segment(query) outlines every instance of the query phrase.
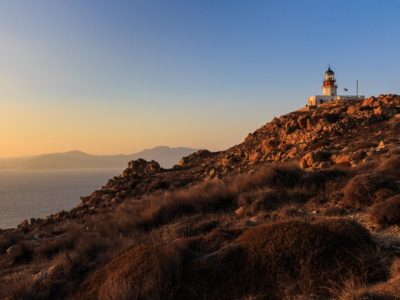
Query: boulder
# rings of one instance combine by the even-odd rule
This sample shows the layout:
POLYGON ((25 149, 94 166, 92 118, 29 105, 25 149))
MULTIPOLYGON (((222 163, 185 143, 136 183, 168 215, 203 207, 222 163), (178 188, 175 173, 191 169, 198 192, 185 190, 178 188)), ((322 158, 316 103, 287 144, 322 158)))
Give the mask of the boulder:
POLYGON ((326 169, 328 168, 333 164, 329 161, 325 161, 320 163, 319 164, 318 168, 321 169, 326 169))
POLYGON ((330 153, 326 151, 322 150, 317 150, 315 151, 309 152, 303 156, 303 157, 300 162, 300 166, 303 168, 308 168, 317 166, 322 162, 329 161, 330 157, 330 153))
POLYGON ((208 173, 209 177, 211 177, 215 176, 216 172, 217 171, 213 168, 211 169, 210 169, 208 173))
POLYGON ((257 161, 258 157, 259 157, 259 153, 258 152, 254 152, 249 155, 249 160, 250 162, 254 162, 257 161))
POLYGON ((389 118, 395 115, 397 111, 393 109, 388 108, 380 106, 374 108, 373 113, 374 115, 384 117, 389 117, 389 118))
POLYGON ((338 155, 335 160, 335 163, 338 164, 350 164, 350 159, 351 161, 350 155, 338 155))
POLYGON ((54 266, 50 266, 47 270, 42 271, 38 273, 33 276, 33 280, 37 283, 41 282, 47 279, 55 274, 60 268, 60 266, 58 265, 52 265, 54 266))
POLYGON ((306 116, 300 116, 297 120, 297 122, 300 128, 303 129, 307 128, 308 121, 308 117, 306 116))
POLYGON ((198 151, 189 155, 190 156, 183 157, 177 165, 180 167, 186 167, 190 165, 195 164, 211 156, 212 156, 212 152, 211 152, 207 150, 198 150, 198 151))
POLYGON ((347 115, 355 115, 359 110, 360 109, 356 106, 349 106, 347 109, 347 115))
POLYGON ((373 106, 373 104, 377 99, 375 97, 372 97, 365 99, 362 103, 361 107, 364 108, 369 108, 373 106))
POLYGON ((220 162, 221 166, 222 166, 226 167, 230 165, 230 159, 226 158, 222 158, 220 162))
POLYGON ((297 147, 293 147, 293 148, 289 150, 286 154, 286 157, 290 159, 296 157, 298 153, 297 147))
POLYGON ((162 170, 159 164, 159 163, 153 160, 149 162, 143 159, 136 159, 138 160, 133 160, 128 163, 128 167, 124 172, 124 173, 141 175, 141 176, 146 175, 153 174, 162 170))
POLYGON ((308 119, 307 120, 307 130, 309 131, 313 131, 314 128, 317 122, 318 121, 314 118, 310 118, 308 119))
POLYGON ((260 217, 258 216, 254 216, 250 218, 249 221, 250 223, 255 224, 259 223, 260 221, 260 217))
POLYGON ((377 151, 378 149, 378 151, 382 150, 386 148, 384 141, 381 141, 376 148, 377 151))
POLYGON ((262 140, 261 143, 261 150, 266 154, 270 153, 274 148, 273 142, 272 142, 269 140, 262 140))
POLYGON ((29 225, 29 221, 26 219, 22 221, 18 226, 18 228, 26 229, 29 225))
POLYGON ((240 217, 244 215, 244 207, 243 206, 239 207, 239 208, 235 210, 234 214, 238 217, 240 217))

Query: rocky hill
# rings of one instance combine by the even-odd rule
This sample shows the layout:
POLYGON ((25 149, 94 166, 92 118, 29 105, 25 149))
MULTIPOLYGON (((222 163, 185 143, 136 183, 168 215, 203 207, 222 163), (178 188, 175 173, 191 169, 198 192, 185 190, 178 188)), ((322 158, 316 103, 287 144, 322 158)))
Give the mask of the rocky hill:
POLYGON ((256 165, 267 162, 288 161, 292 160, 299 161, 301 167, 307 169, 325 169, 334 165, 353 166, 372 160, 378 156, 400 147, 400 95, 381 95, 377 97, 371 97, 363 101, 336 101, 323 104, 317 109, 311 109, 305 108, 274 119, 254 132, 249 134, 243 143, 221 152, 210 152, 206 150, 201 150, 181 159, 180 163, 171 169, 162 169, 156 161, 147 162, 143 160, 131 161, 122 175, 112 179, 100 190, 87 197, 82 197, 83 205, 76 210, 88 207, 94 209, 100 206, 105 206, 115 202, 121 202, 125 197, 138 196, 160 189, 176 188, 214 178, 222 178, 232 173, 242 173, 252 170, 256 165))
POLYGON ((47 218, 26 220, 17 228, 0 232, 0 286, 0 298, 15 299, 396 299, 400 297, 400 101, 399 95, 382 95, 361 101, 334 101, 312 109, 306 107, 275 119, 247 136, 243 143, 221 152, 198 151, 184 158, 174 167, 165 170, 156 161, 132 160, 122 174, 109 180, 101 189, 82 199, 82 203, 71 211, 58 213, 47 218))

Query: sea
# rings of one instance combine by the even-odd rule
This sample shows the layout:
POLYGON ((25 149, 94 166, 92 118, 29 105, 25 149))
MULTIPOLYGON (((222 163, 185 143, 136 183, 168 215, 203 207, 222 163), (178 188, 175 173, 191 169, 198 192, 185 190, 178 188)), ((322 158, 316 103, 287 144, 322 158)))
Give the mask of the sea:
POLYGON ((0 229, 14 228, 24 220, 32 218, 44 217, 62 210, 69 210, 80 203, 80 197, 89 195, 92 192, 100 188, 111 178, 120 174, 123 169, 69 169, 67 170, 0 170, 0 229))

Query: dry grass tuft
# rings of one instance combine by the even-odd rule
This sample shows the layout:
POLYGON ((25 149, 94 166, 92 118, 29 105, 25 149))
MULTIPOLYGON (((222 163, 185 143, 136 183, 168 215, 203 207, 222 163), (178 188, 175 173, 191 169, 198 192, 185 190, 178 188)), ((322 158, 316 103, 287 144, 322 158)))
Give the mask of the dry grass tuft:
POLYGON ((372 218, 375 222, 381 226, 388 226, 398 224, 400 224, 400 195, 398 195, 390 198, 383 202, 375 204, 371 209, 370 213, 372 218))
POLYGON ((397 154, 390 157, 382 161, 379 166, 379 170, 387 174, 399 179, 400 177, 400 156, 398 152, 397 154))
POLYGON ((132 248, 99 269, 88 277, 75 296, 78 299, 120 300, 139 299, 174 299, 181 280, 181 266, 187 254, 185 249, 182 245, 162 246, 157 247, 155 246, 140 245, 132 248))
POLYGON ((382 173, 367 173, 363 174, 357 175, 348 182, 344 189, 344 193, 345 199, 346 204, 352 206, 361 207, 368 206, 374 203, 377 199, 377 195, 376 193, 384 189, 385 190, 398 191, 398 185, 394 178, 386 175, 382 173))
POLYGON ((332 283, 338 284, 345 282, 348 277, 356 277, 371 282, 383 279, 387 276, 387 265, 380 259, 376 248, 367 230, 356 222, 337 219, 327 219, 311 223, 303 221, 286 221, 257 227, 244 233, 240 240, 246 249, 249 258, 248 263, 248 272, 252 273, 252 278, 259 278, 252 284, 260 289, 267 283, 280 289, 288 285, 295 286, 294 290, 301 294, 309 292, 324 294, 332 283))
POLYGON ((215 299, 223 295, 223 299, 231 299, 242 298, 248 295, 268 295, 269 299, 281 299, 282 295, 289 298, 298 295, 313 295, 320 299, 328 297, 333 286, 344 284, 348 278, 353 277, 370 282, 381 280, 386 278, 388 271, 387 263, 381 259, 380 254, 367 230, 357 223, 350 221, 336 219, 312 222, 293 220, 284 221, 266 225, 260 225, 246 231, 236 242, 190 264, 187 272, 191 279, 189 283, 196 296, 186 294, 185 297, 215 299))

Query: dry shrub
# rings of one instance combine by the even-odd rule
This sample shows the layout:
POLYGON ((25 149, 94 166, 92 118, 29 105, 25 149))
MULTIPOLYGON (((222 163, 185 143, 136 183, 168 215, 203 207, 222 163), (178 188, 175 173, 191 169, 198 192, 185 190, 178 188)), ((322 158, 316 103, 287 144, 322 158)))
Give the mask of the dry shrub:
POLYGON ((289 285, 300 293, 312 292, 324 295, 329 285, 342 283, 350 276, 369 281, 375 281, 385 278, 387 272, 386 266, 380 259, 375 249, 375 245, 368 231, 356 222, 337 219, 335 220, 324 220, 312 223, 303 221, 288 221, 259 226, 245 232, 239 241, 246 250, 248 258, 246 264, 247 272, 246 277, 250 289, 263 289, 268 285, 279 297, 280 291, 289 285))
POLYGON ((354 280, 349 280, 344 287, 337 289, 336 294, 338 300, 393 300, 400 299, 392 294, 394 293, 388 292, 384 287, 382 290, 382 284, 379 283, 375 285, 370 285, 363 283, 358 282, 354 280))
POLYGON ((4 232, 6 233, 2 233, 2 235, 0 238, 0 254, 2 254, 11 246, 18 240, 18 237, 17 237, 13 235, 9 232, 4 232))
POLYGON ((187 219, 183 219, 180 223, 176 224, 175 234, 180 237, 185 237, 202 236, 217 228, 220 223, 220 221, 211 217, 204 220, 196 220, 193 222, 187 219))
POLYGON ((391 157, 390 157, 382 161, 379 166, 379 170, 380 170, 386 174, 388 174, 396 178, 400 178, 400 155, 396 155, 391 157))
POLYGON ((246 257, 245 250, 241 245, 235 244, 231 244, 225 246, 218 250, 207 255, 194 260, 187 266, 184 278, 186 279, 184 284, 187 288, 182 293, 181 299, 239 299, 246 295, 255 292, 249 289, 245 293, 243 289, 248 288, 246 282, 238 280, 241 278, 245 280, 245 273, 244 275, 246 257))
POLYGON ((190 189, 166 193, 158 198, 150 197, 144 199, 144 203, 147 207, 138 212, 137 218, 135 221, 137 227, 147 229, 156 227, 170 222, 180 217, 187 215, 199 213, 210 213, 232 209, 234 204, 235 196, 233 192, 225 182, 219 180, 215 180, 194 187, 190 189))
POLYGON ((397 277, 400 276, 400 258, 398 257, 394 259, 391 266, 390 271, 391 278, 397 277))
POLYGON ((328 296, 334 287, 343 285, 349 277, 355 278, 360 281, 373 282, 386 278, 388 271, 387 263, 381 257, 368 231, 356 222, 338 219, 311 222, 296 220, 288 220, 265 225, 260 225, 244 232, 235 242, 223 247, 219 250, 194 260, 185 269, 185 282, 181 285, 187 287, 180 299, 241 299, 250 295, 255 295, 263 300, 266 294, 269 299, 282 299, 283 295, 291 299, 295 295, 314 295, 318 300, 328 296))
POLYGON ((346 209, 342 207, 333 206, 325 209, 324 214, 326 216, 343 216, 347 214, 347 210, 346 209))
MULTIPOLYGON (((304 172, 296 164, 285 163, 283 164, 267 164, 260 168, 252 174, 245 174, 223 180, 211 180, 186 189, 166 192, 162 194, 146 196, 140 200, 133 199, 123 204, 112 216, 108 215, 105 219, 112 218, 113 222, 108 221, 106 226, 98 224, 99 230, 108 234, 112 231, 126 235, 137 229, 149 230, 172 222, 180 218, 190 215, 210 213, 228 212, 236 208, 237 200, 240 195, 246 194, 252 199, 248 200, 255 205, 254 210, 265 209, 274 209, 285 203, 298 202, 305 202, 310 195, 303 187, 309 183, 303 180, 304 172), (258 190, 263 190, 261 195, 258 190), (295 188, 298 186, 303 188, 295 188)), ((332 174, 321 177, 331 178, 332 174)))
POLYGON ((179 286, 181 266, 185 257, 185 247, 181 245, 161 246, 158 247, 145 245, 141 245, 132 248, 108 263, 90 275, 80 288, 75 296, 76 299, 122 300, 139 299, 174 299, 179 286))
POLYGON ((400 266, 399 259, 395 258, 392 263, 390 274, 390 279, 385 282, 383 282, 373 285, 359 285, 355 284, 351 285, 344 290, 340 295, 339 300, 361 300, 368 299, 387 300, 391 300, 400 299, 400 279, 399 275, 400 266))
POLYGON ((369 173, 365 174, 357 175, 348 182, 344 189, 345 203, 351 206, 360 206, 371 205, 376 199, 376 193, 383 189, 388 190, 397 191, 398 186, 394 178, 381 173, 369 173))
MULTIPOLYGON (((34 279, 24 275, 30 279, 20 283, 14 282, 14 288, 5 292, 10 299, 64 299, 74 291, 81 282, 88 271, 96 267, 105 260, 104 255, 106 254, 105 247, 105 242, 101 237, 83 234, 75 243, 74 250, 68 250, 66 249, 51 260, 47 261, 47 264, 43 264, 43 268, 39 273, 44 274, 42 279, 34 279)), ((43 257, 39 258, 43 261, 43 257)))
POLYGON ((399 298, 393 296, 371 291, 367 288, 365 289, 352 289, 348 291, 343 292, 342 295, 340 295, 339 299, 342 300, 395 300, 399 298))
POLYGON ((260 211, 268 211, 275 210, 285 205, 293 204, 304 203, 310 198, 312 194, 305 190, 293 189, 295 190, 285 189, 279 189, 265 188, 263 189, 256 190, 241 194, 238 201, 239 205, 247 208, 250 212, 254 214, 260 211))
POLYGON ((30 262, 32 259, 33 252, 32 247, 32 245, 25 241, 20 241, 22 242, 18 242, 15 246, 18 246, 17 251, 11 253, 5 256, 14 264, 17 264, 30 262))
POLYGON ((55 255, 63 251, 73 249, 74 245, 78 239, 80 232, 78 228, 72 227, 66 232, 60 236, 55 237, 54 239, 46 242, 47 243, 42 243, 34 249, 34 254, 40 258, 50 258, 55 255))
POLYGON ((232 185, 235 192, 243 192, 263 187, 269 187, 276 188, 281 187, 288 188, 292 188, 301 184, 303 179, 304 171, 300 169, 298 165, 293 163, 278 163, 270 164, 271 163, 264 165, 258 169, 252 174, 244 174, 237 177, 234 181, 232 185))
POLYGON ((303 186, 310 190, 316 190, 318 191, 325 188, 325 185, 330 182, 331 183, 336 183, 341 184, 348 179, 349 172, 348 168, 341 166, 335 166, 331 168, 324 170, 316 170, 312 172, 307 172, 304 177, 303 186))
POLYGON ((339 220, 314 222, 296 221, 288 221, 258 226, 245 232, 237 241, 214 252, 198 257, 182 245, 156 246, 143 245, 132 248, 100 268, 89 276, 74 297, 80 299, 198 299, 202 298, 219 299, 241 298, 250 295, 261 296, 267 293, 271 299, 279 299, 282 294, 288 294, 288 290, 294 294, 307 294, 311 292, 318 295, 326 295, 330 284, 335 284, 345 281, 347 277, 352 276, 371 281, 382 279, 386 274, 386 266, 375 255, 375 245, 367 231, 355 222, 339 220))
POLYGON ((0 293, 0 298, 10 300, 33 300, 40 299, 36 295, 32 293, 33 281, 31 278, 21 275, 19 275, 11 281, 9 281, 5 284, 1 286, 0 293))
POLYGON ((397 195, 390 198, 383 202, 375 204, 371 209, 371 216, 374 221, 381 226, 388 226, 398 224, 400 224, 400 195, 397 195))
POLYGON ((288 204, 290 205, 286 205, 281 208, 280 207, 279 213, 280 213, 285 217, 293 217, 291 218, 300 217, 304 217, 308 214, 307 213, 301 205, 297 204, 288 204))
POLYGON ((381 202, 395 195, 397 192, 398 191, 386 188, 382 188, 377 191, 376 191, 374 195, 375 197, 375 202, 381 202))

